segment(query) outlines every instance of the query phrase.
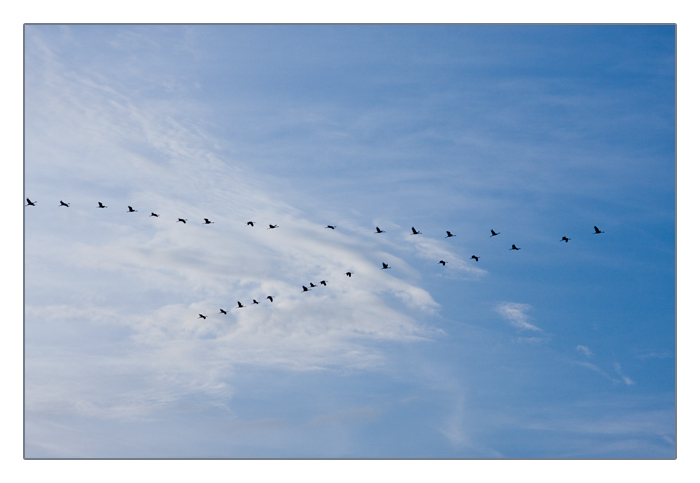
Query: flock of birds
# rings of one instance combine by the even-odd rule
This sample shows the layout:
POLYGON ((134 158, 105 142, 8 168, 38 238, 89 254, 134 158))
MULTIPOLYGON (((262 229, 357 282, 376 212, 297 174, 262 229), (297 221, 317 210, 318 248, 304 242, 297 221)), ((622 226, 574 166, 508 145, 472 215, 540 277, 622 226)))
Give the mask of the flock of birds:
MULTIPOLYGON (((318 287, 313 283, 309 283, 309 288, 302 284, 302 293, 307 292, 312 288, 318 287)), ((37 201, 32 201, 26 197, 27 204, 24 206, 36 206, 37 201)), ((418 235, 423 234, 412 226, 410 235, 418 235)), ((594 235, 606 233, 594 225, 594 235)), ((60 200, 59 207, 70 207, 70 203, 60 200)), ((387 263, 382 262, 381 270, 392 269, 387 263)), ((127 206, 127 213, 139 212, 131 206, 127 206)), ((208 218, 204 218, 204 224, 208 225, 215 223, 208 218)), ((183 218, 178 218, 176 222, 186 224, 188 220, 183 218)), ((267 230, 279 228, 278 225, 269 224, 267 230)), ((450 231, 446 231, 446 238, 456 237, 450 231)), ((219 314, 225 315, 229 314, 227 310, 220 308, 219 314)), ((97 208, 103 209, 108 207, 99 201, 97 208)), ((377 225, 375 234, 385 233, 385 230, 381 230, 377 225)), ((492 228, 490 238, 501 234, 499 232, 495 232, 492 228)), ((572 239, 564 235, 560 241, 568 242, 572 239)), ((236 308, 245 308, 247 306, 238 301, 236 308)), ((478 263, 480 256, 472 255, 469 259, 473 259, 478 263)), ((245 225, 254 227, 255 222, 249 220, 245 225)), ((513 244, 509 250, 520 250, 522 249, 513 244)), ((318 281, 319 285, 327 286, 327 280, 318 281)), ((335 230, 337 226, 332 225, 328 225, 324 228, 335 230)), ((265 298, 272 303, 274 301, 272 296, 270 294, 265 298)), ((200 313, 198 318, 205 319, 209 316, 200 313)), ((449 262, 441 260, 437 263, 444 266, 449 262)), ((350 278, 354 272, 348 271, 344 274, 350 278)), ((159 214, 151 212, 150 217, 159 217, 159 214)), ((257 305, 260 303, 254 298, 252 304, 257 305)))

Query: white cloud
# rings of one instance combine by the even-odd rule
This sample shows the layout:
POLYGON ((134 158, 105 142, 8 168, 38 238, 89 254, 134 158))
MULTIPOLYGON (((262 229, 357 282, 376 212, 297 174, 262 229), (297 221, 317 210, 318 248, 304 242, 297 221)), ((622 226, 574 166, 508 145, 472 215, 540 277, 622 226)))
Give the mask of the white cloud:
POLYGON ((576 348, 577 351, 581 352, 587 357, 591 357, 593 354, 591 350, 586 346, 580 345, 579 344, 576 348))
MULTIPOLYGON (((592 370, 600 374, 606 378, 614 382, 618 383, 621 381, 611 376, 606 372, 596 365, 588 362, 575 361, 574 363, 592 370)), ((617 374, 621 377, 623 382, 628 385, 633 385, 635 382, 621 372, 621 367, 618 363, 614 363, 614 367, 617 374)))
POLYGON ((532 308, 530 305, 510 302, 502 302, 494 309, 512 325, 517 328, 523 330, 528 330, 541 331, 541 329, 526 321, 529 320, 529 316, 524 313, 532 308))
POLYGON ((389 251, 397 245, 359 230, 356 219, 333 231, 312 220, 315 216, 295 208, 284 183, 271 175, 258 173, 219 151, 205 124, 188 117, 188 105, 165 105, 139 97, 89 71, 72 71, 59 63, 45 44, 41 53, 46 69, 28 74, 28 186, 44 201, 27 224, 27 288, 31 300, 27 304, 27 324, 38 329, 62 324, 82 330, 82 336, 63 348, 76 356, 67 362, 54 353, 37 350, 33 337, 27 339, 27 406, 30 411, 64 404, 83 414, 130 418, 143 417, 192 393, 204 393, 221 404, 233 391, 224 382, 234 367, 246 364, 300 370, 316 370, 332 367, 375 369, 382 365, 385 357, 378 342, 416 342, 440 333, 419 319, 434 315, 439 307, 428 292, 416 285, 410 264, 389 251), (127 352, 113 350, 91 331, 96 327, 121 329, 118 345, 127 352), (105 384, 98 375, 124 373, 148 382, 146 392, 135 383, 105 384), (71 209, 55 214, 48 200, 70 194, 71 209), (82 343, 108 347, 102 355, 110 364, 94 364, 101 357, 83 351, 82 343), (39 294, 61 293, 62 303, 45 303, 39 294), (329 283, 302 294, 301 286, 324 279, 329 283), (381 271, 379 260, 391 262, 393 271, 381 271), (97 198, 109 207, 95 210, 97 198), (127 204, 135 207, 139 213, 126 213, 127 204), (204 216, 214 221, 214 225, 202 225, 204 216), (234 309, 239 299, 247 308, 234 309), (269 223, 279 225, 278 229, 266 230, 269 223), (188 219, 185 225, 175 222, 180 217, 188 219), (219 308, 230 310, 228 315, 219 314, 219 308), (161 217, 148 217, 152 210, 161 217))
POLYGON ((620 364, 616 362, 614 365, 616 371, 619 376, 621 377, 625 384, 630 385, 631 385, 635 384, 633 380, 627 376, 622 373, 622 370, 620 364))
POLYGON ((454 251, 450 250, 444 241, 423 235, 414 235, 406 234, 402 241, 411 243, 419 257, 438 263, 441 259, 447 262, 444 268, 447 276, 454 276, 453 272, 460 272, 478 277, 485 275, 487 271, 477 267, 474 262, 470 263, 464 260, 458 255, 454 251))

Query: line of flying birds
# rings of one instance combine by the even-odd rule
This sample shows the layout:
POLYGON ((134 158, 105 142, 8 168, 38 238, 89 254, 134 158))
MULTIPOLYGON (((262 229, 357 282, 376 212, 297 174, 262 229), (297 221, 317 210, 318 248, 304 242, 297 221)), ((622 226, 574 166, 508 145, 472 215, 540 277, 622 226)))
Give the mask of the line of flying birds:
MULTIPOLYGON (((312 288, 318 287, 313 283, 309 283, 309 288, 302 284, 302 293, 307 292, 312 288)), ((26 197, 27 204, 24 206, 36 206, 37 201, 32 201, 26 197)), ((410 235, 419 235, 423 233, 415 229, 415 227, 411 227, 411 231, 410 235)), ((70 203, 60 200, 59 207, 70 207, 70 203)), ((594 234, 601 234, 606 233, 594 225, 594 234)), ((127 213, 139 212, 131 206, 127 206, 127 213)), ((450 231, 446 231, 445 238, 456 237, 450 231)), ((382 268, 383 270, 392 268, 386 263, 382 262, 382 268)), ((178 218, 176 222, 181 222, 185 225, 188 220, 183 218, 178 218)), ((473 254, 470 258, 478 262, 481 257, 473 254)), ((381 230, 377 225, 375 234, 385 233, 385 230, 381 230)), ((564 235, 561 240, 567 243, 572 239, 564 235)), ((98 202, 97 208, 108 208, 102 202, 98 202)), ((204 218, 204 224, 213 224, 214 222, 207 218, 204 218)), ((274 229, 280 227, 277 225, 269 224, 267 229, 274 229)), ((236 308, 243 308, 247 306, 238 301, 236 308)), ((514 243, 509 250, 521 250, 514 243)), ((491 229, 491 238, 500 234, 491 229)), ((338 226, 328 225, 325 228, 334 230, 338 226)), ((248 221, 246 226, 254 226, 256 222, 248 221)), ((344 274, 350 278, 354 272, 348 271, 344 274)), ((220 314, 226 315, 228 311, 220 308, 220 314)), ((448 262, 441 260, 437 263, 445 266, 448 262)), ((159 217, 159 214, 151 212, 150 217, 159 217)), ((326 287, 327 281, 323 280, 318 283, 326 287)), ((199 318, 206 319, 208 315, 198 314, 199 318)), ((273 303, 273 296, 267 296, 266 299, 273 303)), ((252 304, 257 305, 260 303, 254 298, 252 304)))

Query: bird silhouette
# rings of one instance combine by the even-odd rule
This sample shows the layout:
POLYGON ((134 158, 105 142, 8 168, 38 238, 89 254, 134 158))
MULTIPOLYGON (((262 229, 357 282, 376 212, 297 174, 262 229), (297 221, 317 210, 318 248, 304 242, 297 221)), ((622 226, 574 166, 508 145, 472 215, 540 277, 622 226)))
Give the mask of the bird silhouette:
POLYGON ((102 202, 98 202, 98 208, 105 208, 108 206, 103 205, 103 203, 102 202))
POLYGON ((383 262, 382 263, 382 269, 388 269, 392 268, 388 266, 389 265, 383 262))
POLYGON ((149 215, 152 217, 159 217, 159 214, 157 214, 153 212, 149 215))
POLYGON ((128 212, 136 212, 139 211, 134 209, 130 206, 128 206, 128 212))
POLYGON ((269 302, 273 302, 273 298, 274 297, 270 296, 265 297, 271 301, 269 302))
POLYGON ((346 276, 350 277, 352 276, 352 272, 349 272, 349 271, 345 273, 346 275, 346 276))
POLYGON ((437 263, 444 265, 442 266, 445 266, 447 262, 443 260, 441 260, 437 263))
POLYGON ((269 224, 269 228, 267 229, 271 229, 278 228, 278 225, 275 225, 269 224))
POLYGON ((27 203, 28 204, 24 206, 35 206, 36 202, 32 202, 29 198, 26 198, 27 203))
POLYGON ((565 236, 564 235, 560 241, 565 241, 567 244, 570 239, 567 237, 565 236))
POLYGON ((305 292, 309 291, 309 289, 307 287, 303 286, 302 287, 303 289, 302 293, 305 292))
POLYGON ((259 304, 254 298, 253 300, 253 304, 259 304))
POLYGON ((310 282, 310 287, 313 288, 317 287, 315 284, 311 283, 310 282))
POLYGON ((450 231, 446 231, 447 235, 445 238, 447 238, 452 237, 457 235, 450 234, 452 233, 450 231))
POLYGON ((225 316, 227 313, 227 311, 223 309, 220 309, 220 313, 224 314, 225 316))
POLYGON ((211 224, 214 222, 211 222, 208 218, 204 218, 204 220, 205 220, 203 224, 211 224))
POLYGON ((238 306, 237 308, 241 308, 246 307, 239 301, 237 302, 238 306))
POLYGON ((254 226, 254 222, 250 221, 245 225, 247 225, 254 226))
POLYGON ((593 234, 597 234, 606 233, 602 231, 596 226, 594 226, 595 233, 593 234))
POLYGON ((513 244, 512 243, 512 248, 509 250, 519 250, 521 249, 517 247, 513 244))
POLYGON ((199 313, 199 318, 206 319, 207 317, 207 316, 200 314, 199 313))
POLYGON ((474 255, 473 256, 472 254, 471 259, 475 259, 478 263, 479 258, 480 258, 482 257, 478 257, 474 255))
POLYGON ((414 235, 421 234, 421 232, 416 230, 414 227, 411 227, 412 231, 411 235, 414 235))
POLYGON ((493 229, 491 229, 491 233, 490 237, 492 237, 500 234, 500 232, 496 233, 493 229))
POLYGON ((183 222, 181 223, 186 224, 186 221, 188 220, 180 218, 176 221, 179 222, 183 222))
POLYGON ((385 231, 380 229, 379 227, 376 227, 376 233, 384 233, 385 231))
POLYGON ((329 225, 327 226, 326 227, 326 228, 333 229, 337 228, 336 227, 336 226, 329 225))
POLYGON ((318 283, 322 284, 320 285, 327 286, 327 282, 324 280, 323 280, 318 283))
POLYGON ((61 199, 59 207, 64 206, 69 207, 70 203, 63 202, 61 199))

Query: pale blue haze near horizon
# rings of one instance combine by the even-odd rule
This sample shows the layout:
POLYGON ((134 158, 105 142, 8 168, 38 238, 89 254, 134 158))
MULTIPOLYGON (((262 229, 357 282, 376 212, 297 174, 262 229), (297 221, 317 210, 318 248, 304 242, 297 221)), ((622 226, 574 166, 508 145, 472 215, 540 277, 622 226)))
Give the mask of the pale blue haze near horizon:
POLYGON ((25 196, 38 203, 25 209, 25 456, 29 458, 674 458, 676 454, 676 57, 675 26, 393 25, 25 25, 25 196), (329 282, 302 294, 302 284, 329 282))

